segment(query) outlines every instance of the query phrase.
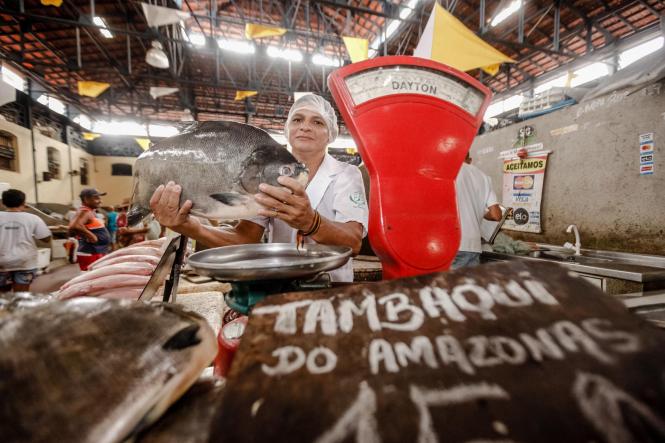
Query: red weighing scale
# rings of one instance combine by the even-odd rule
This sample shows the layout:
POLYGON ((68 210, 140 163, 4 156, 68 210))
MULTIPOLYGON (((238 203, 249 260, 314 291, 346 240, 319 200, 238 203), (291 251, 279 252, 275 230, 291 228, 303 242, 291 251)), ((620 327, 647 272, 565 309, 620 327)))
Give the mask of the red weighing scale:
POLYGON ((456 202, 455 178, 476 134, 491 98, 490 90, 465 73, 434 61, 408 56, 388 56, 353 64, 334 71, 328 78, 328 86, 349 130, 357 144, 370 176, 369 241, 382 262, 384 278, 391 279, 447 270, 452 262, 459 246, 460 232, 456 202))

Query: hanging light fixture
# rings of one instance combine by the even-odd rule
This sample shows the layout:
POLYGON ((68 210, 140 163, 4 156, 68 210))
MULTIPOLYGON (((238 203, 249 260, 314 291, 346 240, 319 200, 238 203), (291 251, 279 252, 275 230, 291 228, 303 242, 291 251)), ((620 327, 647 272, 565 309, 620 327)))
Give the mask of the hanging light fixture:
POLYGON ((190 110, 191 109, 185 108, 183 112, 180 120, 183 122, 193 122, 194 120, 193 116, 190 110))
POLYGON ((152 46, 146 53, 146 62, 150 65, 156 68, 163 69, 168 69, 170 65, 168 58, 160 42, 156 40, 152 40, 152 46))

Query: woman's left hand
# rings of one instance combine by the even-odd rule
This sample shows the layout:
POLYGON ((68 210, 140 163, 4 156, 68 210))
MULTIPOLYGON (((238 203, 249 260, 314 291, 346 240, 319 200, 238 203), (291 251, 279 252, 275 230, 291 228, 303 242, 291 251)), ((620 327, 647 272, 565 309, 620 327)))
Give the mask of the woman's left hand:
POLYGON ((281 219, 294 229, 305 231, 309 230, 313 223, 315 216, 315 212, 311 205, 304 188, 299 182, 292 178, 284 176, 280 176, 277 181, 285 187, 272 186, 264 183, 260 184, 259 189, 261 193, 255 195, 256 201, 266 209, 259 209, 259 215, 281 219))

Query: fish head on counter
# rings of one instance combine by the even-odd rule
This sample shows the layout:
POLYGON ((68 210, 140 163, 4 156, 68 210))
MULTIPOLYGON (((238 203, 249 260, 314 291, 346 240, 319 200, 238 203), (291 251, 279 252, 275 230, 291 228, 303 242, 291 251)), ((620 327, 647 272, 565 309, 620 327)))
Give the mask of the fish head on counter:
POLYGON ((154 421, 193 384, 215 356, 217 347, 214 332, 202 317, 171 304, 149 304, 127 301, 82 297, 70 300, 53 302, 4 317, 0 323, 0 395, 4 405, 0 409, 0 434, 3 442, 24 442, 41 441, 110 443, 124 441, 131 435, 154 421))
POLYGON ((137 159, 134 169, 134 189, 131 209, 128 215, 130 225, 136 224, 150 213, 149 201, 157 186, 173 181, 182 187, 180 204, 188 200, 192 202, 192 214, 204 218, 222 220, 230 220, 255 216, 260 207, 254 199, 260 183, 278 185, 277 178, 281 175, 293 177, 305 186, 307 179, 307 169, 283 146, 278 143, 266 132, 253 126, 234 122, 217 121, 193 124, 180 134, 159 141, 137 159))

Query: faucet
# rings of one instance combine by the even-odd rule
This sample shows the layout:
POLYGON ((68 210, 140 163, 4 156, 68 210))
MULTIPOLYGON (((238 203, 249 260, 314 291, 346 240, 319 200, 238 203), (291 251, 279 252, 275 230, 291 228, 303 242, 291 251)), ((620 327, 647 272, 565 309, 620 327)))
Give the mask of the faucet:
POLYGON ((581 243, 580 238, 579 231, 576 225, 572 224, 567 227, 566 232, 569 233, 574 232, 575 238, 575 243, 574 248, 576 257, 581 255, 580 249, 581 251, 581 243))
POLYGON ((502 215, 501 219, 497 223, 493 232, 488 242, 491 245, 493 245, 496 238, 506 220, 509 213, 512 208, 508 207, 508 208, 501 206, 500 207, 502 211, 502 215))

